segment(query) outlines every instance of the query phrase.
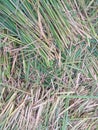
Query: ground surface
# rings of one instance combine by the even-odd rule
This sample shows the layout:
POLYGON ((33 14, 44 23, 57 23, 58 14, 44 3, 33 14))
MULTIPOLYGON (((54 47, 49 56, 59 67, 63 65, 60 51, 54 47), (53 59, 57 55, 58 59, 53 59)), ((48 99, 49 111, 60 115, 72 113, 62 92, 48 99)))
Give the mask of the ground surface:
POLYGON ((98 0, 0 0, 0 130, 98 130, 98 0))

